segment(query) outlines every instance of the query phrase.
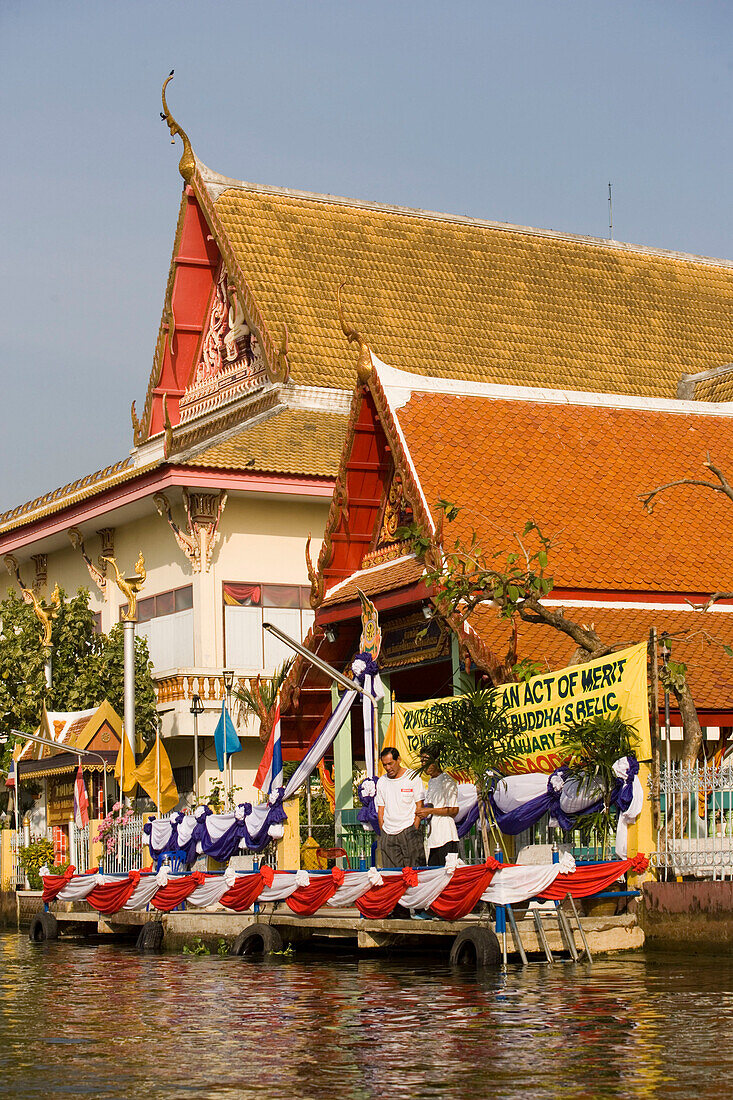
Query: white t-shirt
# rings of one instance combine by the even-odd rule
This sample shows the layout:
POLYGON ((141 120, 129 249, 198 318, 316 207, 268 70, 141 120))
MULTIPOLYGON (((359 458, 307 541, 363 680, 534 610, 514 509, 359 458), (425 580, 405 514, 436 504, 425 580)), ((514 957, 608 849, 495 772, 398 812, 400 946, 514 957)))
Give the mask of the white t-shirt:
MULTIPOLYGON (((426 805, 431 804, 434 808, 459 807, 457 783, 446 773, 442 773, 437 776, 429 779, 425 801, 426 805)), ((457 828, 454 817, 443 815, 432 815, 429 820, 429 827, 426 845, 428 851, 432 848, 440 847, 450 842, 458 840, 457 828)))
POLYGON ((383 830, 386 834, 395 835, 414 824, 416 803, 424 801, 425 789, 420 776, 414 776, 407 768, 401 777, 391 779, 385 774, 377 780, 376 807, 384 807, 383 830))

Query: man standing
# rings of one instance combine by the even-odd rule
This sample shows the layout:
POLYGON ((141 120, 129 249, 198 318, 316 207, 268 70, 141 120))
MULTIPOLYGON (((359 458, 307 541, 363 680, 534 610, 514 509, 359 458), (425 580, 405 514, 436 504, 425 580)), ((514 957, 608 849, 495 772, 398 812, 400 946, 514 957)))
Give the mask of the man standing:
POLYGON ((376 802, 380 832, 378 849, 381 867, 417 867, 425 865, 425 851, 421 832, 419 811, 423 808, 424 788, 421 778, 408 772, 401 764, 398 749, 386 746, 379 755, 385 772, 377 781, 376 802))
POLYGON ((458 787, 454 780, 441 770, 439 758, 439 746, 430 746, 422 751, 421 756, 422 769, 429 779, 425 801, 425 806, 417 810, 416 815, 420 820, 429 819, 429 829, 426 842, 429 866, 443 866, 449 853, 458 853, 459 848, 457 828, 454 820, 458 813, 458 787))

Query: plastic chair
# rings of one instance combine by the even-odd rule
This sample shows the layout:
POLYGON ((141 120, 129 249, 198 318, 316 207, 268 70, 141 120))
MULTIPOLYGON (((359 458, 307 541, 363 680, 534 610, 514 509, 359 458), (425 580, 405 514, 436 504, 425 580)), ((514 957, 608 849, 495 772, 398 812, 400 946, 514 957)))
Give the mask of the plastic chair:
POLYGON ((347 851, 343 847, 325 848, 319 847, 317 850, 317 856, 322 859, 333 859, 344 858, 346 862, 346 867, 351 870, 351 865, 347 851))

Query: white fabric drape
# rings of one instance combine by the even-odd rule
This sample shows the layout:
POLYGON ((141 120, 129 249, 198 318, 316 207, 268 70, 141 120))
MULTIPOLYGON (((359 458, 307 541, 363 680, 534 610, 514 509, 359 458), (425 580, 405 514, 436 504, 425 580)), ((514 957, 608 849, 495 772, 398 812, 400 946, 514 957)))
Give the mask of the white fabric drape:
POLYGON ((372 885, 368 878, 368 873, 364 871, 346 871, 344 881, 327 903, 328 906, 336 908, 352 906, 372 885))
POLYGON ((225 893, 235 884, 237 876, 233 869, 227 868, 223 875, 208 877, 204 883, 196 888, 186 901, 194 906, 204 908, 216 904, 225 893))
POLYGON ((452 876, 454 867, 443 866, 438 868, 418 872, 418 884, 407 889, 400 900, 402 906, 409 909, 427 909, 447 886, 452 876))
POLYGON ((572 873, 575 869, 575 860, 564 852, 560 858, 560 862, 556 864, 509 866, 496 871, 491 883, 482 896, 482 900, 501 905, 514 904, 524 901, 541 893, 554 881, 559 873, 572 873))
POLYGON ((257 900, 264 904, 285 900, 298 889, 302 882, 297 882, 297 877, 300 872, 296 874, 287 872, 275 873, 272 885, 264 888, 257 900))

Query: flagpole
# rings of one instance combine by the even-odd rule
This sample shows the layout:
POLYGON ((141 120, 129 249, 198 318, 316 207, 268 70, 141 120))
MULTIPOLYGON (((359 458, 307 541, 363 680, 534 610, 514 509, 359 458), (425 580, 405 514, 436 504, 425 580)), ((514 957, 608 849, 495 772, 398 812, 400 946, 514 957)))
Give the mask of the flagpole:
POLYGON ((158 730, 156 741, 156 758, 157 780, 157 800, 158 816, 162 817, 161 808, 161 792, 160 769, 160 731, 158 730))
POLYGON ((371 692, 367 691, 355 680, 350 680, 339 672, 325 661, 311 652, 301 644, 293 639, 271 623, 263 623, 263 628, 272 634, 289 647, 309 661, 313 666, 324 672, 332 679, 347 690, 357 692, 368 697, 375 704, 379 703, 377 699, 371 692))

